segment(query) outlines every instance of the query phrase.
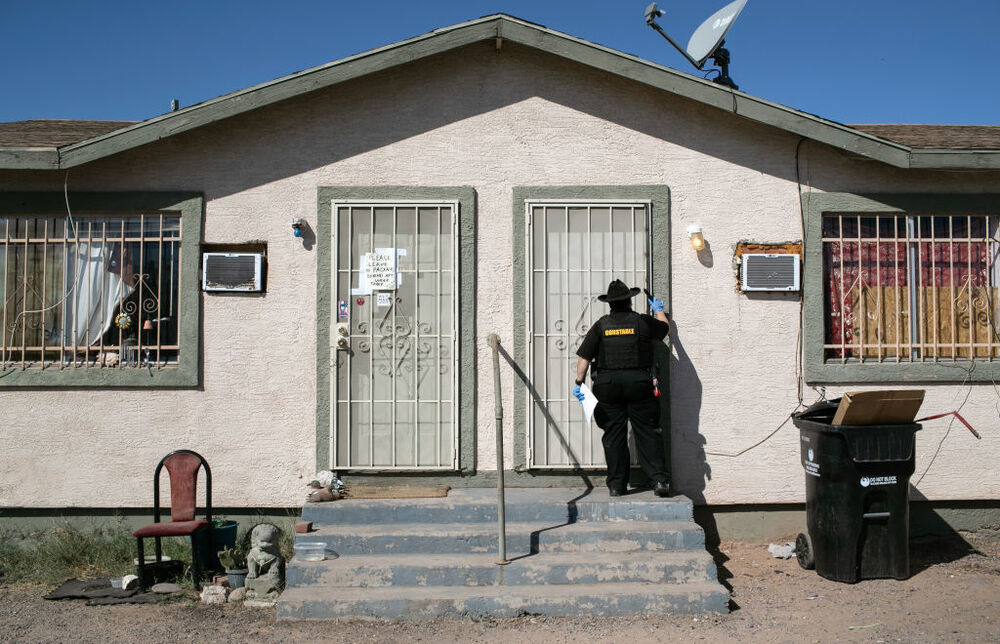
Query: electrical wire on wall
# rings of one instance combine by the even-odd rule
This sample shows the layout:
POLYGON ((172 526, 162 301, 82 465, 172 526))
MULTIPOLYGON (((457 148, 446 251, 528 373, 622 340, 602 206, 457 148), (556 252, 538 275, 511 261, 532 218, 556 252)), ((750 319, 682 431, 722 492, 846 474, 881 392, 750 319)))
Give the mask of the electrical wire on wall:
MULTIPOLYGON (((732 453, 705 451, 706 455, 734 458, 741 456, 765 443, 786 426, 794 413, 805 406, 803 392, 804 377, 801 370, 803 362, 803 332, 802 299, 800 299, 798 331, 796 341, 796 360, 795 371, 797 390, 797 405, 776 428, 761 439, 745 448, 732 453)), ((795 150, 795 171, 799 200, 800 224, 803 240, 805 239, 806 223, 806 210, 812 186, 807 182, 804 194, 800 161, 802 145, 808 140, 803 137, 797 143, 795 150)), ((954 411, 960 412, 970 398, 973 385, 970 381, 977 365, 973 360, 967 368, 955 365, 965 373, 954 399, 956 403, 965 386, 965 396, 954 411)), ((948 425, 926 467, 914 484, 918 485, 932 467, 952 429, 956 418, 952 418, 948 425)), ((995 244, 995 251, 989 254, 988 273, 993 270, 1000 253, 1000 239, 990 237, 989 241, 995 244)), ((991 368, 989 373, 993 389, 996 396, 995 410, 1000 417, 1000 391, 991 368)), ((1000 344, 1000 332, 996 325, 995 316, 990 315, 990 328, 998 344, 1000 344)), ((991 292, 987 288, 986 295, 989 313, 996 311, 991 292)), ((817 401, 826 399, 826 391, 824 387, 810 386, 818 395, 817 401)), ((803 252, 803 272, 805 272, 806 254, 803 252)))
MULTIPOLYGON (((762 445, 784 428, 797 410, 804 406, 802 388, 804 381, 801 371, 803 362, 802 349, 803 330, 802 303, 800 298, 799 324, 796 342, 796 382, 798 390, 798 404, 775 429, 758 441, 734 453, 728 453, 705 451, 706 455, 734 458, 738 457, 762 445)), ((811 190, 809 185, 803 199, 800 163, 800 149, 806 138, 801 138, 796 145, 795 158, 796 181, 798 188, 800 207, 800 223, 804 240, 806 227, 805 210, 811 190)), ((973 385, 970 381, 978 363, 971 361, 967 368, 958 366, 965 374, 952 402, 957 402, 964 389, 965 394, 961 402, 954 410, 956 415, 963 409, 971 396, 973 385)), ((952 430, 956 418, 953 417, 939 441, 931 457, 923 471, 912 485, 916 486, 920 484, 935 462, 952 430)), ((996 311, 990 289, 986 289, 986 294, 990 329, 996 341, 1000 345, 1000 331, 997 327, 995 317, 992 313, 996 311)), ((1000 239, 990 236, 988 241, 994 245, 994 252, 988 254, 987 274, 992 274, 1000 251, 1000 239)), ((989 372, 991 382, 996 399, 994 408, 1000 417, 1000 393, 992 367, 989 372)), ((819 400, 824 400, 826 396, 825 388, 812 386, 819 396, 819 400)), ((803 253, 803 273, 805 270, 806 257, 803 253)))
MULTIPOLYGON (((706 455, 734 458, 741 456, 767 442, 788 424, 795 412, 804 407, 802 361, 803 363, 803 298, 799 297, 798 326, 795 347, 795 374, 797 393, 797 404, 777 427, 758 441, 734 453, 717 452, 705 450, 706 455)), ((800 163, 801 147, 807 139, 801 136, 796 145, 794 155, 795 171, 799 206, 801 239, 805 240, 806 222, 805 208, 803 204, 803 186, 801 178, 800 163)), ((819 396, 818 400, 825 400, 825 388, 813 388, 819 396)), ((802 258, 804 274, 806 257, 803 252, 802 258)), ((811 192, 811 184, 806 186, 811 192)), ((735 93, 734 95, 734 112, 735 110, 735 93)))
MULTIPOLYGON (((953 427, 956 418, 952 417, 929 462, 913 485, 917 486, 927 474, 938 456, 953 427)), ((995 316, 989 314, 996 311, 990 289, 988 288, 984 290, 987 303, 987 312, 990 329, 996 341, 1000 345, 1000 334, 997 330, 995 316)), ((961 411, 971 396, 973 385, 969 382, 976 368, 976 363, 970 359, 970 365, 960 387, 969 386, 961 404, 954 410, 956 414, 961 411)), ((987 276, 993 271, 996 265, 997 256, 1000 251, 1000 239, 990 236, 987 240, 993 244, 995 249, 993 253, 988 253, 987 276)), ((991 383, 996 398, 994 409, 1000 417, 1000 390, 994 377, 994 372, 991 367, 989 371, 991 383)), ((961 392, 957 392, 954 400, 958 399, 961 392)), ((988 227, 990 217, 986 220, 988 227)))

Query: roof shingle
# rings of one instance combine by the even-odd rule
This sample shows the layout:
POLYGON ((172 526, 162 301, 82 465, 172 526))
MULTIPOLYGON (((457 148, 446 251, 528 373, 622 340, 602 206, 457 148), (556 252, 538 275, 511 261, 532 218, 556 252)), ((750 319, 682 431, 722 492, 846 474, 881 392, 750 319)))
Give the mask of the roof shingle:
POLYGON ((916 149, 1000 150, 1000 126, 934 125, 912 124, 852 124, 847 127, 916 149))
POLYGON ((0 123, 0 147, 59 147, 90 139, 135 124, 131 121, 64 120, 46 119, 31 120, 0 123))

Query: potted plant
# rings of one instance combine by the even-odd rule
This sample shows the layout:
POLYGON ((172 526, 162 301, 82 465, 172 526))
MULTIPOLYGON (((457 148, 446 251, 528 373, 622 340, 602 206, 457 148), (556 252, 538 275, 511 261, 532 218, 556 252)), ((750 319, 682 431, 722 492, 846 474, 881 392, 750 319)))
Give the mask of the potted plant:
POLYGON ((223 566, 227 575, 230 587, 232 589, 243 587, 248 572, 247 567, 246 556, 244 552, 233 547, 227 547, 217 553, 218 559, 223 566))
POLYGON ((236 521, 216 517, 208 530, 198 532, 196 536, 199 540, 197 549, 200 569, 207 571, 217 571, 222 569, 222 564, 218 558, 217 553, 225 548, 232 548, 236 545, 238 525, 236 521))

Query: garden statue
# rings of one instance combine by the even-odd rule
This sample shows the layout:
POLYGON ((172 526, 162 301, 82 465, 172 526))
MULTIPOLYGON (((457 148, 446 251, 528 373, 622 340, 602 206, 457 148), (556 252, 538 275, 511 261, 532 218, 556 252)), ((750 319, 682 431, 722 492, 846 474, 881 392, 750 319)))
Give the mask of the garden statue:
POLYGON ((279 539, 280 531, 276 526, 269 524, 259 524, 251 531, 251 543, 252 547, 247 556, 247 562, 248 572, 245 583, 247 594, 247 599, 263 600, 267 601, 276 599, 283 589, 285 582, 285 562, 279 551, 279 539))

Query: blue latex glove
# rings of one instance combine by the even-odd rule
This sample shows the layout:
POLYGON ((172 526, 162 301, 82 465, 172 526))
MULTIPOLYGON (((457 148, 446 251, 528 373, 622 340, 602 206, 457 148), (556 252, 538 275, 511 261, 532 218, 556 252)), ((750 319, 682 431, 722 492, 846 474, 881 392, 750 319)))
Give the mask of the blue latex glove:
POLYGON ((581 385, 576 385, 572 392, 574 396, 578 399, 581 405, 585 398, 585 394, 581 390, 581 385))
POLYGON ((653 314, 655 314, 664 311, 664 302, 661 300, 654 297, 649 299, 648 298, 649 305, 653 314))

